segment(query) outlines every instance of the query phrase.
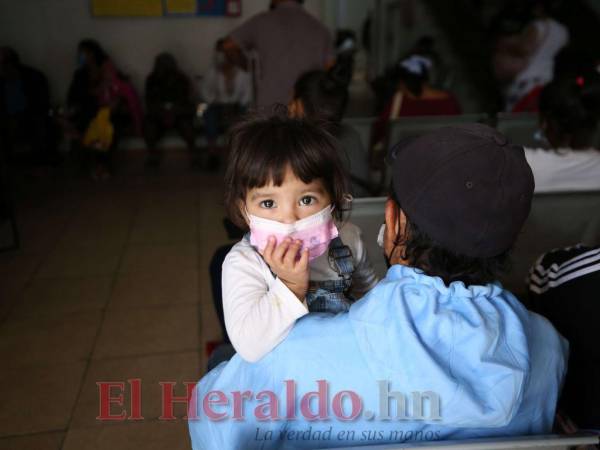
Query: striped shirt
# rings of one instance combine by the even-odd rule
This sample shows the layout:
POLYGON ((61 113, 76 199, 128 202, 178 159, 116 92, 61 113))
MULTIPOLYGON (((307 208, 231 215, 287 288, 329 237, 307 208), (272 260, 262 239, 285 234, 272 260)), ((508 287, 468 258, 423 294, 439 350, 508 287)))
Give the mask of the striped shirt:
POLYGON ((600 429, 600 345, 600 333, 598 325, 600 314, 600 246, 592 247, 578 245, 554 250, 540 257, 530 272, 529 285, 530 308, 548 318, 556 328, 570 342, 570 354, 568 370, 560 405, 570 418, 581 428, 589 428, 600 429))
POLYGON ((529 286, 530 291, 536 294, 542 294, 550 289, 555 288, 563 284, 587 275, 595 275, 595 278, 600 276, 600 247, 589 248, 580 244, 575 246, 554 250, 541 256, 530 271, 529 286))

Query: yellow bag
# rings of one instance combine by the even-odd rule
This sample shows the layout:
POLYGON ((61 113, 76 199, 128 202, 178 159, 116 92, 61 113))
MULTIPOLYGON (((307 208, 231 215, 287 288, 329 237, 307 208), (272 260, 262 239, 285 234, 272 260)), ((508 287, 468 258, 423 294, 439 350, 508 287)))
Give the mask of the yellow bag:
POLYGON ((112 144, 114 133, 114 128, 110 120, 110 107, 101 107, 95 117, 90 123, 84 135, 83 142, 84 146, 93 148, 99 151, 108 151, 112 144))

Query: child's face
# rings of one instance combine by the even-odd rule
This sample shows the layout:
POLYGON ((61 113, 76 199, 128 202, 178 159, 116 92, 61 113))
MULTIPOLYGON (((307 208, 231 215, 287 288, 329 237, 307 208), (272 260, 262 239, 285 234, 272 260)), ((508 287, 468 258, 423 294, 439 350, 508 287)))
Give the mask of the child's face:
POLYGON ((288 166, 282 185, 278 186, 271 184, 249 190, 246 195, 245 205, 249 214, 287 224, 295 222, 318 212, 330 204, 332 200, 321 180, 314 180, 308 184, 297 178, 288 166))

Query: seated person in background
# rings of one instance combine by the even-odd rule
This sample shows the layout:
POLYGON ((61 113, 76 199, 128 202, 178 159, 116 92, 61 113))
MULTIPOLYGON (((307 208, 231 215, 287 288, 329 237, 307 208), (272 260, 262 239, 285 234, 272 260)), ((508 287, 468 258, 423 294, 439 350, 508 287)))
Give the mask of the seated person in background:
POLYGON ((403 116, 451 115, 461 114, 461 107, 452 93, 432 87, 429 83, 429 71, 432 66, 432 62, 430 58, 420 55, 412 55, 399 63, 399 83, 395 93, 380 117, 381 120, 391 120, 403 116))
POLYGON ((432 61, 427 57, 420 55, 412 55, 400 62, 398 71, 399 81, 397 90, 374 124, 371 139, 371 145, 377 152, 382 153, 384 149, 389 121, 404 116, 456 115, 461 113, 461 109, 456 99, 451 93, 431 87, 428 82, 429 76, 429 69, 432 65, 432 61))
POLYGON ((600 304, 598 296, 600 289, 600 246, 590 247, 578 245, 572 247, 554 250, 541 256, 530 271, 529 284, 530 308, 548 318, 562 335, 569 341, 570 349, 567 376, 559 404, 561 408, 579 428, 600 430, 600 349, 598 345, 598 318, 600 314, 600 304))
POLYGON ((530 110, 535 103, 535 98, 539 94, 540 88, 552 80, 554 69, 554 59, 558 52, 569 42, 569 33, 566 27, 549 16, 553 0, 538 0, 532 2, 532 19, 528 25, 518 32, 502 36, 497 39, 495 52, 493 56, 493 67, 497 79, 503 87, 505 102, 505 111, 519 112, 530 110))
POLYGON ((368 180, 369 175, 368 168, 368 154, 358 134, 352 127, 341 122, 348 100, 348 90, 344 84, 325 71, 312 71, 304 74, 296 81, 294 88, 294 97, 289 106, 290 114, 294 117, 307 117, 315 119, 324 119, 332 124, 331 131, 339 140, 342 153, 341 158, 346 170, 350 175, 352 186, 352 195, 356 197, 368 196, 372 188, 368 180))
POLYGON ((104 179, 109 177, 112 169, 112 155, 117 144, 119 137, 126 131, 130 130, 134 133, 140 135, 142 131, 142 108, 138 96, 126 77, 118 71, 108 56, 96 41, 89 39, 85 39, 78 44, 78 67, 75 72, 68 92, 67 107, 68 127, 75 144, 92 150, 93 157, 92 168, 92 178, 97 179, 104 179), (104 123, 108 119, 107 127, 114 129, 111 139, 100 143, 89 143, 86 136, 90 126, 100 122, 104 123))
POLYGON ((55 163, 60 159, 58 153, 58 133, 55 124, 50 115, 50 94, 47 78, 42 72, 21 63, 19 56, 13 49, 6 47, 0 47, 0 137, 3 144, 1 152, 11 160, 14 155, 15 148, 18 142, 26 142, 31 148, 34 163, 55 163))
POLYGON ((597 132, 600 115, 600 76, 596 73, 592 72, 586 75, 573 78, 557 79, 545 87, 540 95, 539 106, 540 125, 550 145, 550 149, 538 148, 525 148, 525 154, 534 174, 536 192, 600 190, 600 151, 594 141, 597 132))
POLYGON ((218 164, 216 143, 218 136, 226 131, 229 127, 250 105, 252 98, 252 86, 250 74, 235 64, 229 53, 225 52, 223 48, 224 39, 220 39, 215 45, 214 64, 203 78, 201 88, 201 97, 209 105, 203 115, 204 121, 205 133, 208 145, 208 168, 215 168, 218 164))
POLYGON ((382 112, 396 92, 404 70, 401 63, 412 56, 420 56, 426 58, 428 62, 428 83, 433 86, 442 88, 450 83, 451 77, 439 53, 436 48, 435 40, 429 35, 424 35, 418 39, 410 50, 393 64, 386 68, 385 72, 371 81, 370 83, 376 98, 375 114, 378 115, 382 112))
POLYGON ((175 129, 183 139, 191 152, 193 158, 195 154, 195 137, 193 123, 195 112, 195 106, 192 100, 192 91, 191 84, 187 76, 181 72, 174 57, 168 53, 161 53, 156 57, 153 72, 146 78, 145 89, 146 113, 144 121, 144 136, 149 153, 147 161, 148 165, 155 166, 160 163, 160 154, 156 147, 158 142, 166 130, 175 129))
POLYGON ((568 345, 547 320, 531 312, 495 281, 530 211, 534 180, 520 147, 511 145, 503 136, 487 126, 474 124, 447 128, 399 143, 389 155, 392 165, 392 193, 385 206, 385 223, 381 235, 383 250, 390 267, 386 277, 345 314, 310 314, 297 321, 287 338, 257 363, 251 364, 236 355, 207 374, 195 387, 190 402, 188 420, 193 450, 231 448, 259 449, 344 447, 377 443, 476 438, 550 433, 559 391, 565 372, 568 345), (414 404, 405 408, 407 398, 413 398, 414 404), (349 431, 355 434, 352 441, 345 440, 349 431))

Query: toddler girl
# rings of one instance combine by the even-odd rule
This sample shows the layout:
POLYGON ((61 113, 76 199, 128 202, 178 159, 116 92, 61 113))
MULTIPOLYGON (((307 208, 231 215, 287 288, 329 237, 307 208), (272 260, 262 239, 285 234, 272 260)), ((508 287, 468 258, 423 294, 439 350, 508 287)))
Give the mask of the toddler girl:
POLYGON ((229 253, 224 261, 222 279, 225 322, 230 341, 241 357, 249 361, 257 361, 284 339, 296 320, 309 312, 346 312, 353 301, 360 298, 377 283, 376 276, 368 260, 358 227, 342 220, 342 208, 347 200, 347 182, 335 139, 321 126, 307 120, 276 115, 271 117, 254 117, 238 125, 231 133, 231 152, 226 175, 226 207, 232 222, 249 232, 229 253))

